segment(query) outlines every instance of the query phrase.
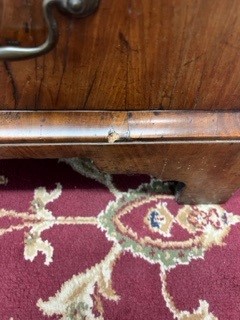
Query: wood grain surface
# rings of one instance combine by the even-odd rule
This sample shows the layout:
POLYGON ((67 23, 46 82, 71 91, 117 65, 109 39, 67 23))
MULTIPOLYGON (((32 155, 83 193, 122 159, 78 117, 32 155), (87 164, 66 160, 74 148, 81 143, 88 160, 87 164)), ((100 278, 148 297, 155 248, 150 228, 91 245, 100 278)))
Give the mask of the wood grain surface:
POLYGON ((153 112, 147 111, 135 111, 131 112, 119 111, 43 111, 0 111, 0 144, 43 144, 68 144, 91 143, 97 144, 138 143, 144 142, 155 143, 164 141, 169 143, 179 141, 187 143, 195 142, 218 142, 228 141, 240 143, 240 111, 231 112, 183 111, 157 111, 153 112))
POLYGON ((176 194, 179 202, 190 203, 218 203, 226 201, 240 185, 240 133, 239 126, 240 112, 198 112, 194 111, 176 112, 169 111, 159 112, 80 112, 33 112, 1 111, 0 116, 0 158, 45 158, 78 157, 89 158, 102 170, 112 173, 135 173, 148 174, 169 181, 178 181, 185 184, 185 188, 176 194))
MULTIPOLYGON (((99 9, 93 16, 80 20, 64 16, 56 10, 55 15, 59 23, 60 39, 57 48, 47 55, 33 60, 17 62, 0 62, 0 109, 55 109, 103 110, 199 109, 204 110, 239 109, 240 103, 240 0, 102 0, 99 9)), ((37 45, 43 42, 46 36, 41 7, 42 0, 0 0, 0 44, 18 43, 23 46, 37 45)))

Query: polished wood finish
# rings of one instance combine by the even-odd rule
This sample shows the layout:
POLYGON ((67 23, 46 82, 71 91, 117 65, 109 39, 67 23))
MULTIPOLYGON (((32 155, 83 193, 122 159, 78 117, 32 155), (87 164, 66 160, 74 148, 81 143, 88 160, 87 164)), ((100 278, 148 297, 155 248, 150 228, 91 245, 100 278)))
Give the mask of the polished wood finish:
MULTIPOLYGON (((58 47, 46 56, 33 60, 18 62, 0 62, 0 109, 51 109, 108 110, 195 109, 209 110, 230 109, 240 109, 240 56, 239 52, 240 26, 240 0, 136 0, 101 0, 100 7, 96 14, 80 21, 62 15, 56 10, 55 14, 59 22, 60 36, 58 47)), ((13 0, 0 0, 0 45, 18 41, 22 45, 38 45, 46 39, 45 27, 41 11, 42 0, 13 0)))
POLYGON ((164 180, 180 181, 186 185, 182 192, 176 195, 180 202, 190 203, 223 202, 240 186, 240 130, 239 126, 240 112, 197 112, 191 111, 179 112, 102 112, 8 112, 1 111, 0 116, 0 158, 41 158, 82 157, 92 159, 100 169, 113 173, 146 173, 164 180))
POLYGON ((132 112, 84 111, 39 112, 25 111, 0 111, 0 144, 32 144, 32 143, 45 145, 57 143, 65 144, 94 143, 102 144, 107 143, 132 143, 147 142, 151 143, 164 142, 172 143, 177 141, 194 142, 219 142, 228 141, 240 143, 240 112, 214 112, 178 111, 132 112))
MULTIPOLYGON (((41 158, 82 157, 92 159, 100 169, 113 173, 146 173, 164 180, 181 181, 186 187, 176 194, 178 201, 188 203, 222 203, 240 186, 240 130, 239 126, 240 108, 240 56, 239 52, 240 26, 240 0, 102 0, 97 13, 85 19, 79 20, 64 16, 56 10, 55 14, 59 23, 60 37, 57 47, 47 55, 36 59, 18 62, 0 62, 0 139, 0 158, 41 158)), ((46 32, 41 10, 42 0, 14 0, 0 0, 0 45, 15 43, 24 46, 37 46, 45 40, 46 32)))

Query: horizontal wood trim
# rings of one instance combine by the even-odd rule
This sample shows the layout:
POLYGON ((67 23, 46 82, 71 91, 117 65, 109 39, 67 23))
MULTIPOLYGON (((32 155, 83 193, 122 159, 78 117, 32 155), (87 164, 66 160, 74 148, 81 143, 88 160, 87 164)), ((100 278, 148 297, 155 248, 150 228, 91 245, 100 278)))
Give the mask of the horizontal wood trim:
POLYGON ((231 111, 221 112, 187 111, 137 111, 133 112, 87 111, 46 111, 42 112, 28 111, 0 111, 0 144, 64 144, 107 143, 111 144, 115 143, 161 142, 208 141, 240 141, 240 112, 231 111))

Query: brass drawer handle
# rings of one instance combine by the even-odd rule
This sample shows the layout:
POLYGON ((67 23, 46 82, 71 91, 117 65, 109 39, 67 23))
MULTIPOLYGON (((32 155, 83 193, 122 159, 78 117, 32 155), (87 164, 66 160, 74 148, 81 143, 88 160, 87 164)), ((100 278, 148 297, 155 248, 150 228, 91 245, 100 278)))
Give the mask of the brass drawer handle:
POLYGON ((27 48, 11 46, 0 47, 0 60, 17 60, 30 59, 47 53, 54 48, 58 41, 58 26, 52 12, 52 7, 56 6, 65 13, 70 14, 78 18, 82 18, 87 16, 93 13, 98 7, 100 0, 43 0, 43 9, 44 15, 48 28, 48 36, 45 42, 41 45, 37 47, 27 48))

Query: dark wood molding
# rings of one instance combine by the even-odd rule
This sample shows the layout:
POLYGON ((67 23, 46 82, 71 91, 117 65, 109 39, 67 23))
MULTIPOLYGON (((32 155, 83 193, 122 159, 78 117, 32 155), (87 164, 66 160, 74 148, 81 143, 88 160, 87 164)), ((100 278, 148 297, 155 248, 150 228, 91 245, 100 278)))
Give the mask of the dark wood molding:
POLYGON ((142 111, 128 112, 122 111, 118 112, 104 111, 46 111, 42 112, 30 111, 0 111, 0 145, 27 144, 38 144, 42 145, 55 144, 83 144, 88 143, 101 144, 105 143, 109 144, 126 143, 159 143, 163 142, 173 143, 177 142, 181 143, 188 142, 240 142, 240 112, 233 111, 219 112, 191 111, 142 111))

